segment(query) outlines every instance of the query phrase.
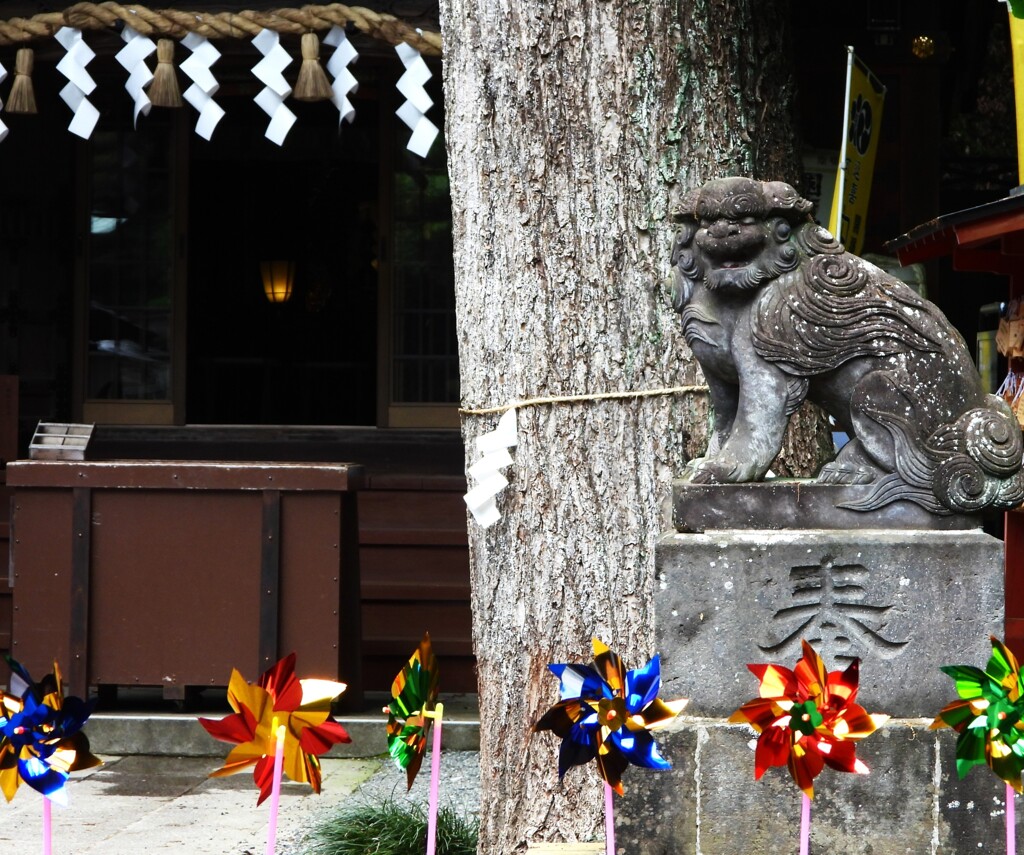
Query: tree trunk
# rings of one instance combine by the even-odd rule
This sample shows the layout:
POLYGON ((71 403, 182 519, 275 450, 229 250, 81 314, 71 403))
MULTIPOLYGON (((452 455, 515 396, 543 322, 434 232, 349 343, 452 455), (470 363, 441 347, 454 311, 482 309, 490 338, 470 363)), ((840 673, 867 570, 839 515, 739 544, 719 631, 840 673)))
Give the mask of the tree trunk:
MULTIPOLYGON (((453 207, 457 304, 463 407, 484 408, 526 398, 658 389, 702 382, 661 282, 668 272, 671 224, 666 221, 671 189, 734 173, 793 181, 799 176, 790 123, 792 88, 784 42, 789 4, 775 1, 442 0, 447 136, 453 207)), ((530 840, 600 840, 602 790, 595 769, 574 769, 558 784, 556 738, 530 732, 531 725, 559 696, 547 663, 589 659, 591 636, 599 636, 635 668, 651 655, 655 540, 670 523, 671 480, 706 443, 710 404, 703 393, 534 406, 521 409, 510 485, 497 500, 502 519, 486 531, 469 519, 475 646, 479 671, 482 785, 481 854, 523 852, 530 840)), ((800 436, 788 438, 789 456, 811 466, 821 421, 805 416, 800 436)), ((462 421, 468 464, 476 461, 475 438, 494 427, 497 416, 466 415, 462 421)))

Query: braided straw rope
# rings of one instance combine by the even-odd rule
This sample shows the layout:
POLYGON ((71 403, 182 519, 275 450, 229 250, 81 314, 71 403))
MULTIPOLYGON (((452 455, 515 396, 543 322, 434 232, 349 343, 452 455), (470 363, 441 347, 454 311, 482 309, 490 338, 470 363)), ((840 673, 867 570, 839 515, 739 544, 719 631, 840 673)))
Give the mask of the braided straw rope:
POLYGON ((688 386, 669 387, 635 391, 623 391, 557 396, 538 397, 510 402, 502 405, 482 408, 460 408, 459 413, 465 415, 486 415, 503 413, 509 410, 535 406, 568 403, 579 403, 606 400, 653 397, 655 396, 709 392, 709 387, 705 385, 686 385, 688 386))
POLYGON ((89 3, 83 2, 71 6, 62 12, 42 13, 29 18, 14 18, 0 22, 0 45, 18 45, 50 37, 64 25, 84 30, 100 30, 114 27, 123 22, 145 36, 165 36, 181 38, 191 31, 208 38, 251 38, 266 28, 280 33, 301 34, 352 23, 362 33, 391 44, 407 43, 425 55, 440 56, 442 52, 441 33, 417 30, 395 16, 361 7, 352 7, 337 3, 260 11, 222 12, 217 13, 181 11, 172 9, 152 10, 136 4, 124 5, 114 2, 89 3))

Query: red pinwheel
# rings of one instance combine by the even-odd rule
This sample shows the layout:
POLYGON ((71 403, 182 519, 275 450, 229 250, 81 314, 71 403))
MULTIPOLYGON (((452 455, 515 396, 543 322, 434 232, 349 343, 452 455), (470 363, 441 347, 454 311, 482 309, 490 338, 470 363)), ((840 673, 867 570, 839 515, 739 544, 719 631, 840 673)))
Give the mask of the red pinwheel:
POLYGON ((760 734, 755 751, 755 779, 759 779, 770 766, 787 766, 793 778, 806 796, 813 798, 813 781, 826 765, 839 771, 866 774, 869 770, 855 755, 856 742, 869 735, 888 719, 887 715, 869 714, 855 702, 859 678, 859 663, 856 659, 843 671, 827 672, 822 659, 806 641, 802 641, 803 655, 793 671, 777 665, 760 664, 747 666, 760 682, 759 697, 746 703, 730 717, 730 722, 750 724, 760 734))
POLYGON ((200 723, 215 738, 237 744, 228 756, 223 767, 211 773, 211 777, 226 776, 254 766, 254 781, 260 790, 259 805, 272 793, 277 725, 285 727, 284 756, 284 773, 293 781, 309 783, 315 793, 320 793, 321 775, 318 755, 325 753, 334 744, 352 741, 343 727, 330 716, 331 701, 345 690, 345 684, 326 680, 297 679, 294 672, 296 656, 292 653, 263 674, 256 685, 248 684, 237 670, 233 670, 228 689, 228 700, 235 713, 219 720, 200 718, 200 723))
POLYGON ((571 767, 585 764, 596 758, 600 775, 620 796, 623 792, 621 776, 629 764, 658 769, 668 769, 670 765, 661 754, 650 731, 666 724, 680 713, 689 701, 682 699, 666 703, 657 697, 660 687, 660 658, 656 655, 642 668, 627 671, 618 656, 599 640, 593 638, 594 665, 550 664, 549 668, 560 680, 561 701, 549 710, 534 726, 534 731, 551 730, 562 739, 559 761, 559 778, 571 767))

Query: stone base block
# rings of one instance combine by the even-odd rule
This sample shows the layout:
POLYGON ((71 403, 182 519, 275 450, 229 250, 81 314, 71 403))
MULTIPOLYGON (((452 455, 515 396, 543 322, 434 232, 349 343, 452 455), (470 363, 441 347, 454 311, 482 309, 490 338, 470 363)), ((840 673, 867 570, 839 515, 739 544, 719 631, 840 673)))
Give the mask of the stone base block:
MULTIPOLYGON (((985 768, 976 768, 961 782, 955 771, 955 734, 948 730, 929 731, 925 720, 892 720, 858 746, 858 755, 871 769, 868 775, 843 774, 826 768, 816 780, 811 817, 811 851, 817 855, 953 855, 957 853, 1002 851, 1005 846, 1005 785, 985 768)), ((625 796, 616 803, 616 850, 624 855, 760 855, 798 851, 801 795, 785 768, 770 768, 760 781, 754 781, 754 730, 718 721, 687 719, 656 737, 674 768, 661 774, 631 767, 624 776, 625 796)), ((1017 837, 1024 835, 1024 812, 1018 811, 1017 837)))
POLYGON ((868 710, 903 718, 932 716, 955 696, 953 681, 938 670, 941 665, 966 663, 983 666, 990 654, 989 634, 1003 635, 1003 544, 980 531, 862 530, 732 531, 696 534, 674 533, 664 536, 658 545, 655 595, 656 647, 662 658, 663 698, 689 697, 691 713, 724 718, 757 693, 757 683, 746 664, 772 662, 792 667, 800 655, 800 639, 807 639, 822 654, 830 670, 843 667, 855 657, 861 658, 860 701, 868 710))

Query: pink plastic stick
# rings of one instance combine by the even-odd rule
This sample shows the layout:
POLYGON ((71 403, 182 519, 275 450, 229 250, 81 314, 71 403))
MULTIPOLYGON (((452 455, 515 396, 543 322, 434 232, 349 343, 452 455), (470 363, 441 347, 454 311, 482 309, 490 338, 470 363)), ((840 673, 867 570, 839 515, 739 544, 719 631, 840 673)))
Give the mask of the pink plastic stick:
POLYGON ((52 805, 51 800, 47 797, 43 797, 43 815, 42 822, 43 844, 43 855, 51 855, 52 851, 52 822, 51 809, 52 805))
POLYGON ((285 730, 284 726, 274 727, 277 735, 274 762, 274 767, 267 841, 267 855, 274 855, 276 846, 276 836, 283 763, 285 730))
POLYGON ((436 843, 437 818, 439 795, 439 781, 441 746, 441 735, 443 716, 443 704, 438 703, 430 715, 434 720, 431 766, 431 778, 428 813, 427 855, 435 855, 436 843))
POLYGON ((1015 807, 1015 793, 1013 788, 1010 784, 1006 784, 1006 808, 1005 812, 1006 822, 1006 843, 1007 855, 1016 855, 1015 807))
POLYGON ((800 855, 809 855, 810 825, 810 817, 811 801, 805 792, 802 796, 801 819, 800 842, 800 855))
POLYGON ((606 781, 604 786, 605 800, 605 826, 606 848, 606 855, 615 855, 615 839, 614 814, 613 789, 606 781))

